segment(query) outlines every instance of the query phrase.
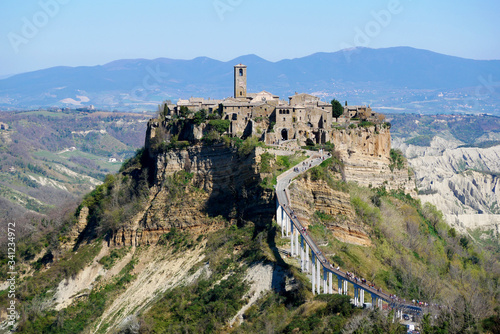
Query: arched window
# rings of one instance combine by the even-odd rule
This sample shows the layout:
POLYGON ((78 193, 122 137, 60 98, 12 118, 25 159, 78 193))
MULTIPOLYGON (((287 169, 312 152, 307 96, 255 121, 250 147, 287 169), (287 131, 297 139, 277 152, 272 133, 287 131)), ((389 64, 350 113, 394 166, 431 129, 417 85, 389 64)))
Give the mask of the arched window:
POLYGON ((239 71, 239 76, 243 76, 243 69, 240 68, 239 71))

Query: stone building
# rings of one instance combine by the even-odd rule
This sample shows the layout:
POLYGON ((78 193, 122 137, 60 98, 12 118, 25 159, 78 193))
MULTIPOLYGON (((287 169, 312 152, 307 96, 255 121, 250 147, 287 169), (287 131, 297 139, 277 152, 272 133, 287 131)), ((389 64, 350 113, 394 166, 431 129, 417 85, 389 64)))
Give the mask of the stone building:
MULTIPOLYGON (((234 96, 221 100, 215 100, 200 98, 191 98, 187 100, 180 99, 176 105, 168 105, 171 114, 180 115, 180 107, 185 107, 194 112, 204 109, 208 114, 219 113, 222 119, 230 120, 229 135, 243 137, 254 135, 258 136, 268 144, 294 140, 300 145, 310 143, 323 144, 331 140, 331 134, 335 127, 331 103, 321 101, 319 97, 304 93, 296 93, 289 97, 287 101, 267 91, 262 91, 258 93, 247 93, 247 66, 242 64, 234 65, 234 96)), ((368 121, 377 122, 382 120, 381 116, 373 111, 369 106, 350 106, 346 103, 343 116, 338 119, 338 123, 345 126, 353 122, 362 121, 368 121)))

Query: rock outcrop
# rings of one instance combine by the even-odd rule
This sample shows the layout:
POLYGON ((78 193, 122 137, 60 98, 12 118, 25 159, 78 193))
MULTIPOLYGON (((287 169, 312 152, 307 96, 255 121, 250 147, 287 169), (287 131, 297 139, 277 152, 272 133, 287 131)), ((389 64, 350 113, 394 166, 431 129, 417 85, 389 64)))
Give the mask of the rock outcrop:
POLYGON ((397 141, 397 145, 410 157, 409 162, 416 175, 417 185, 420 193, 419 197, 424 202, 429 202, 433 204, 444 213, 448 223, 463 232, 467 230, 476 228, 497 230, 500 225, 500 180, 497 176, 500 172, 500 145, 488 148, 457 148, 458 142, 446 140, 439 137, 434 137, 430 147, 417 147, 397 141))
MULTIPOLYGON (((161 236, 174 228, 192 231, 196 233, 206 233, 221 228, 227 222, 232 223, 249 220, 257 224, 269 222, 274 214, 274 193, 258 186, 265 175, 260 174, 259 163, 263 149, 258 147, 245 156, 235 148, 222 144, 206 145, 196 144, 204 130, 202 126, 192 126, 188 123, 176 122, 171 126, 152 119, 148 124, 145 159, 142 163, 149 171, 149 199, 140 213, 128 222, 124 222, 109 240, 111 246, 134 246, 157 243, 161 236), (171 142, 175 136, 178 140, 189 140, 190 146, 171 148, 171 142)), ((354 181, 363 186, 384 186, 389 189, 404 189, 411 194, 413 185, 406 168, 390 170, 390 130, 381 125, 333 131, 332 139, 343 162, 346 181, 354 181)), ((334 191, 325 184, 304 181, 298 185, 295 201, 305 220, 313 216, 315 211, 320 211, 337 218, 327 225, 340 240, 362 245, 370 245, 367 233, 360 224, 356 223, 355 214, 350 204, 349 195, 339 191, 334 191), (304 206, 304 198, 310 205, 304 206)))
POLYGON ((156 153, 152 150, 149 151, 149 166, 151 170, 151 179, 150 198, 144 211, 139 214, 133 222, 125 225, 111 237, 111 243, 118 246, 139 245, 156 243, 162 234, 168 233, 172 228, 177 228, 203 234, 223 227, 225 221, 236 222, 243 220, 250 220, 257 224, 271 220, 273 212, 273 193, 257 186, 261 181, 258 166, 259 148, 246 156, 239 155, 236 149, 217 144, 212 146, 194 145, 182 150, 172 150, 156 153))
POLYGON ((402 189, 413 196, 416 196, 413 174, 409 172, 406 165, 401 169, 394 168, 391 172, 390 165, 391 138, 390 129, 378 125, 367 127, 359 127, 351 129, 338 130, 332 133, 332 139, 336 149, 341 154, 341 158, 344 164, 345 177, 346 181, 352 181, 357 183, 362 186, 371 187, 385 186, 389 190, 395 190, 402 189))
POLYGON ((80 235, 85 229, 87 225, 87 220, 89 213, 89 208, 85 206, 81 208, 78 218, 77 223, 74 225, 66 236, 66 242, 62 244, 61 249, 64 251, 68 250, 72 250, 77 243, 78 239, 80 235))
POLYGON ((356 214, 350 203, 350 194, 334 190, 324 181, 313 181, 308 178, 300 178, 293 183, 290 189, 290 195, 291 205, 301 222, 303 222, 308 227, 316 211, 324 213, 334 217, 333 221, 324 223, 333 233, 335 237, 344 242, 366 246, 372 245, 364 225, 356 221, 356 214))

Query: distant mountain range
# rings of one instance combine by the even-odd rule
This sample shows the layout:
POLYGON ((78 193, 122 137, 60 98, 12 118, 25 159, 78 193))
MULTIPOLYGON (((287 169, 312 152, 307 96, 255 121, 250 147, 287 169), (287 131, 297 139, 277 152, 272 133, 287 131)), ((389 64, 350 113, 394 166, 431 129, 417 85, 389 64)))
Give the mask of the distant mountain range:
POLYGON ((180 98, 199 97, 223 98, 233 95, 233 65, 242 63, 248 66, 248 89, 250 93, 266 90, 285 98, 297 91, 315 94, 327 100, 334 96, 340 100, 348 100, 353 103, 367 103, 377 107, 399 110, 430 112, 462 111, 500 113, 498 106, 500 84, 495 85, 500 79, 500 60, 470 60, 407 47, 395 47, 382 49, 357 48, 330 53, 317 53, 306 57, 271 62, 254 55, 243 56, 227 62, 201 57, 190 60, 178 60, 163 58, 151 60, 141 59, 119 60, 100 66, 56 67, 16 75, 0 80, 0 109, 21 109, 56 106, 63 107, 93 105, 99 108, 124 110, 143 109, 152 109, 160 102, 166 99, 176 100, 180 98))

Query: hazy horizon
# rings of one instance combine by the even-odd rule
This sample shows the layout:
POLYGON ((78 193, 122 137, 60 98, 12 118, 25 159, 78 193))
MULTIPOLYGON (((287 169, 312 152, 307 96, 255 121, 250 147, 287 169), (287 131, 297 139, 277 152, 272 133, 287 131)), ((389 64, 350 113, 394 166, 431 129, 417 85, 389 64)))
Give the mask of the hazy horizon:
MULTIPOLYGON (((319 51, 300 57, 292 58, 284 58, 276 60, 270 60, 257 54, 244 54, 228 60, 214 58, 202 55, 191 58, 171 58, 167 57, 145 58, 126 58, 116 59, 103 63, 70 66, 64 65, 58 65, 37 69, 30 71, 16 73, 4 74, 0 74, 0 80, 20 74, 42 70, 43 70, 55 67, 87 67, 102 66, 116 61, 131 60, 153 60, 160 59, 183 60, 190 61, 199 58, 207 58, 218 61, 223 62, 229 62, 239 58, 251 56, 255 56, 270 62, 275 63, 285 60, 290 60, 302 58, 310 56, 319 53, 332 53, 341 52, 348 49, 343 49, 345 50, 340 50, 331 52, 319 51)), ((466 59, 475 60, 483 60, 481 59, 477 59, 461 57, 454 55, 448 54, 444 54, 443 55, 466 59)), ((395 47, 379 48, 366 48, 369 49, 379 49, 400 48, 409 47, 407 46, 393 46, 395 47)), ((441 54, 435 51, 431 50, 419 49, 422 50, 428 51, 436 53, 441 54)), ((500 59, 483 59, 493 61, 500 60, 500 59)), ((356 47, 359 48, 364 48, 362 47, 356 47)))

